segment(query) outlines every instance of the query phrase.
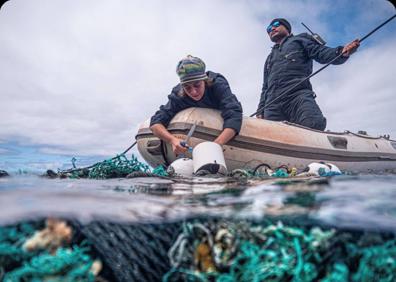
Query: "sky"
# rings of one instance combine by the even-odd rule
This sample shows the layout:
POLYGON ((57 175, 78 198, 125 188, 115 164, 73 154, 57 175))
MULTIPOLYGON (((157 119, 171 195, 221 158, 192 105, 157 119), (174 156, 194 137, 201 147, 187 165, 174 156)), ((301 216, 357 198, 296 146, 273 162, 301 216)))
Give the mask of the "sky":
MULTIPOLYGON (((38 158, 44 163, 46 155, 53 165, 60 165, 56 157, 110 157, 122 152, 133 142, 140 123, 149 118, 167 100, 167 96, 178 81, 175 69, 178 61, 189 54, 203 58, 208 69, 223 74, 229 82, 232 90, 241 102, 246 117, 256 111, 260 95, 264 62, 272 47, 265 28, 274 17, 285 17, 291 22, 294 35, 306 31, 300 23, 303 22, 324 38, 331 47, 343 45, 366 34, 394 14, 396 10, 387 0, 362 0, 358 1, 338 0, 303 1, 273 0, 205 0, 198 1, 161 0, 91 0, 79 1, 57 0, 12 0, 5 3, 0 12, 0 169, 15 160, 22 164, 23 160, 38 158)), ((374 136, 389 134, 396 140, 396 88, 395 84, 396 62, 396 19, 362 42, 358 51, 343 65, 330 67, 311 79, 317 97, 317 101, 328 121, 327 129, 334 131, 353 131, 364 130, 374 136)), ((315 63, 314 68, 318 69, 320 65, 315 63)))

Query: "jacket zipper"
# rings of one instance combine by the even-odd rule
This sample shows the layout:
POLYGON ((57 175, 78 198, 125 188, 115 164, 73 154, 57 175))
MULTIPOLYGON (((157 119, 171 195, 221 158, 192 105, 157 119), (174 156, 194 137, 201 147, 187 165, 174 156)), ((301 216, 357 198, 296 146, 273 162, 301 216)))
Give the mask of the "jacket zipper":
MULTIPOLYGON (((285 57, 283 58, 288 59, 291 55, 295 55, 294 54, 302 52, 303 51, 295 51, 293 52, 292 52, 283 56, 285 57)), ((293 62, 297 60, 293 59, 291 59, 292 62, 293 60, 293 62)))

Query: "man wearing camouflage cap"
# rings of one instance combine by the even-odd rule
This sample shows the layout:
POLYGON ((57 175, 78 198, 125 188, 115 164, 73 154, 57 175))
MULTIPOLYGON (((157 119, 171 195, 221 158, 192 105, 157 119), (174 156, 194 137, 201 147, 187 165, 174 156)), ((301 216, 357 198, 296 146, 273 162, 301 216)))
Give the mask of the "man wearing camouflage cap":
POLYGON ((171 144, 173 151, 176 155, 185 153, 187 149, 180 143, 181 140, 172 135, 166 128, 173 117, 179 112, 187 108, 194 107, 219 109, 224 120, 222 132, 213 142, 223 145, 233 138, 240 131, 242 120, 242 108, 240 103, 236 97, 231 91, 230 87, 226 79, 221 74, 209 71, 205 71, 205 64, 201 59, 189 55, 178 63, 176 70, 181 82, 173 88, 171 93, 168 97, 168 102, 164 105, 151 117, 150 128, 156 136, 166 142, 171 144))

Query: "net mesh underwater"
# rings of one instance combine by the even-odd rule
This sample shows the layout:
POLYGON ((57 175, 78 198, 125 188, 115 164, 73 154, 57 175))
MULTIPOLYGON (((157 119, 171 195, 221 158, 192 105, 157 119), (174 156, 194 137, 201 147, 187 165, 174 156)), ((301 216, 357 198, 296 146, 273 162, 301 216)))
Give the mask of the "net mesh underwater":
MULTIPOLYGON (((301 219, 269 217, 260 221, 248 220, 240 220, 229 218, 201 217, 175 222, 149 223, 129 223, 102 221, 94 221, 85 225, 75 220, 46 219, 0 227, 0 281, 219 281, 224 282, 239 281, 396 281, 396 238, 394 233, 379 233, 365 231, 333 229, 329 226, 313 225, 301 219)), ((47 176, 52 177, 88 178, 103 179, 117 177, 158 176, 166 178, 165 168, 161 166, 153 170, 132 156, 131 160, 122 154, 110 159, 85 168, 75 168, 65 171, 47 172, 47 176)), ((239 178, 260 177, 258 170, 250 171, 239 170, 231 172, 230 176, 239 178)), ((270 176, 277 177, 287 177, 296 173, 291 169, 279 168, 270 176)))
POLYGON ((250 281, 396 281, 396 242, 394 234, 384 234, 346 230, 337 230, 323 227, 303 226, 267 221, 258 222, 217 218, 193 218, 181 222, 132 224, 97 221, 84 225, 75 222, 49 219, 45 226, 43 221, 24 223, 0 228, 0 260, 2 281, 250 281), (62 228, 72 230, 70 239, 60 236, 62 228), (55 222, 60 228, 51 226, 50 222, 55 222))

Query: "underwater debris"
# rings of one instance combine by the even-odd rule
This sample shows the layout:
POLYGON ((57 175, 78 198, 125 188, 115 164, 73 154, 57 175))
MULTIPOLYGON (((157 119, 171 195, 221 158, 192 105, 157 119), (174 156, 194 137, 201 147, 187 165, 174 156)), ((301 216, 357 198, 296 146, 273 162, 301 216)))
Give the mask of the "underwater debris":
POLYGON ((194 252, 194 263, 199 271, 207 272, 211 272, 216 271, 216 269, 211 253, 211 246, 206 242, 203 242, 199 243, 194 252))
POLYGON ((72 238, 72 229, 65 221, 51 218, 46 219, 46 227, 42 230, 36 231, 32 237, 26 240, 22 247, 25 250, 29 252, 37 250, 47 249, 50 253, 54 253, 59 247, 66 245, 70 243, 72 238))
POLYGON ((228 221, 202 222, 197 221, 184 224, 183 230, 169 252, 172 268, 163 276, 163 281, 290 281, 321 281, 325 282, 340 281, 396 281, 396 242, 394 233, 391 239, 372 234, 354 235, 345 231, 325 230, 318 227, 302 228, 283 225, 280 221, 275 225, 228 221), (196 262, 198 253, 203 254, 198 264, 196 262), (375 245, 362 245, 362 242, 370 243, 375 245), (173 256, 176 252, 180 256, 173 256), (205 262, 207 267, 202 267, 205 262))
POLYGON ((7 227, 0 227, 0 280, 6 282, 33 281, 55 281, 59 282, 78 281, 106 281, 98 276, 103 267, 102 262, 98 259, 94 259, 91 255, 90 246, 86 241, 82 241, 79 245, 74 244, 70 246, 72 238, 72 228, 64 221, 56 219, 47 219, 45 228, 41 230, 35 230, 42 228, 42 223, 22 223, 15 226, 7 227))
POLYGON ((29 281, 82 281, 95 281, 95 276, 92 270, 91 271, 94 262, 87 253, 89 248, 74 247, 70 249, 59 248, 54 254, 43 253, 33 257, 30 261, 24 262, 22 266, 6 273, 4 277, 4 282, 29 281))

